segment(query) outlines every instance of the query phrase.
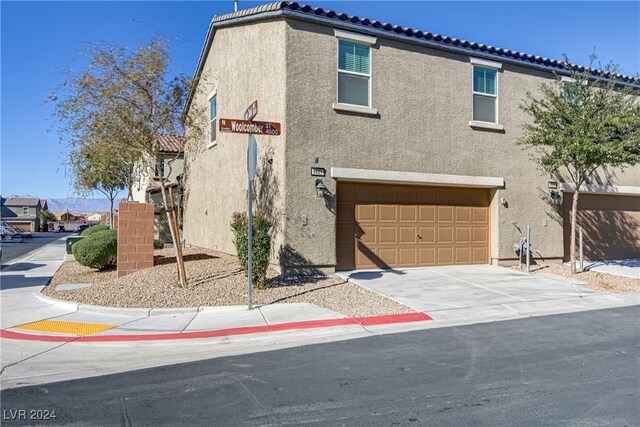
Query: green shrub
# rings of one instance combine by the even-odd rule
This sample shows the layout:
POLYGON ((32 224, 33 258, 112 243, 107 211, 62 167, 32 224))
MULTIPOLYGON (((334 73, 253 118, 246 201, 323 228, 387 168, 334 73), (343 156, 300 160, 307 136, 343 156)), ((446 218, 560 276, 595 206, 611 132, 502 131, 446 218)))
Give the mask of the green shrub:
POLYGON ((163 249, 164 247, 164 243, 163 241, 158 239, 154 239, 154 249, 163 249))
POLYGON ((96 224, 84 230, 81 234, 81 236, 83 236, 87 237, 92 235, 100 231, 110 230, 110 228, 106 225, 100 224, 96 224))
POLYGON ((94 268, 103 269, 110 266, 116 265, 117 259, 117 230, 113 230, 109 229, 96 232, 89 236, 79 241, 72 246, 72 252, 76 260, 82 265, 94 268))
MULTIPOLYGON (((252 272, 254 286, 261 288, 268 286, 266 275, 269 264, 271 245, 271 238, 269 234, 269 230, 273 224, 264 216, 256 213, 253 218, 253 232, 252 249, 253 255, 252 272)), ((234 242, 240 264, 248 276, 248 218, 246 213, 241 213, 235 212, 232 217, 231 227, 234 235, 234 242)))

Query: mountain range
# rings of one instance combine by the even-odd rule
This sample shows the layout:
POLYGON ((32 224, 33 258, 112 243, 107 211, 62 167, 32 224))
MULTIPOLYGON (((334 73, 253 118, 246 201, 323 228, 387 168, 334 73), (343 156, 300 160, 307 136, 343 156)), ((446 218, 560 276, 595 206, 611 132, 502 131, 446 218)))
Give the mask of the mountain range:
MULTIPOLYGON (((109 211, 109 201, 105 198, 80 198, 76 197, 56 198, 50 198, 40 197, 47 200, 48 210, 52 212, 60 212, 69 210, 70 212, 77 213, 84 213, 89 214, 98 211, 109 211)), ((26 198, 38 196, 26 195, 12 195, 5 197, 7 198, 18 197, 26 198)))
POLYGON ((60 211, 66 211, 67 209, 71 212, 78 213, 92 213, 98 211, 109 211, 109 201, 105 198, 89 198, 85 199, 74 197, 66 197, 68 198, 51 199, 47 199, 48 209, 53 212, 60 211))

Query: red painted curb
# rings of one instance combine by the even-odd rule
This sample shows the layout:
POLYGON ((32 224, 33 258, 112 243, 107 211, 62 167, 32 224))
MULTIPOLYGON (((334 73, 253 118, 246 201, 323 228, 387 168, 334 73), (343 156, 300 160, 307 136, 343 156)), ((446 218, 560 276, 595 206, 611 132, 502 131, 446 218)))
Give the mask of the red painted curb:
POLYGON ((390 315, 356 318, 347 318, 293 322, 270 325, 232 328, 216 330, 200 331, 177 333, 126 335, 79 336, 39 335, 12 331, 0 328, 0 338, 20 340, 51 342, 116 342, 139 341, 175 340, 219 337, 289 330, 322 328, 335 326, 354 325, 371 326, 376 325, 426 321, 433 319, 425 313, 406 313, 404 314, 390 315))

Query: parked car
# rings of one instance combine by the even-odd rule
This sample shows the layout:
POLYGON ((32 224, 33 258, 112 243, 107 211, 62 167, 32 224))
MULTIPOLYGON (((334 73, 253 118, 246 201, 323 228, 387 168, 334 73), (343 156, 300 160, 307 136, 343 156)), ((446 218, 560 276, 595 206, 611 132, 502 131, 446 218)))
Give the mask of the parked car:
POLYGON ((85 230, 93 225, 94 224, 82 224, 80 225, 74 229, 74 233, 79 235, 80 234, 85 230))

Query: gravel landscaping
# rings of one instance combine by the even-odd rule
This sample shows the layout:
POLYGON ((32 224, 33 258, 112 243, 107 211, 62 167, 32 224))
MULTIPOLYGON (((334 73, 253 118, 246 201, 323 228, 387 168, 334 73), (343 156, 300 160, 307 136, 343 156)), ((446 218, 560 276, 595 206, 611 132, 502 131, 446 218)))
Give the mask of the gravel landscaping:
POLYGON ((593 271, 587 271, 574 274, 571 273, 570 267, 559 264, 542 264, 533 266, 530 271, 534 274, 547 273, 554 274, 586 283, 584 286, 590 288, 614 293, 619 292, 623 292, 640 291, 640 280, 638 279, 614 275, 593 271))
MULTIPOLYGON (((198 248, 185 248, 184 254, 189 286, 185 289, 178 287, 176 261, 172 249, 155 250, 155 267, 118 278, 115 270, 98 271, 81 265, 75 261, 65 261, 42 292, 46 295, 58 299, 80 303, 116 307, 134 307, 157 308, 240 305, 247 304, 247 280, 234 256, 198 248), (63 284, 92 284, 88 287, 61 291, 55 288, 63 284)), ((360 317, 415 312, 412 308, 362 288, 337 276, 285 278, 279 277, 275 271, 270 270, 268 274, 274 286, 266 289, 254 289, 253 298, 255 305, 265 305, 275 303, 312 303, 350 317, 360 317)))

